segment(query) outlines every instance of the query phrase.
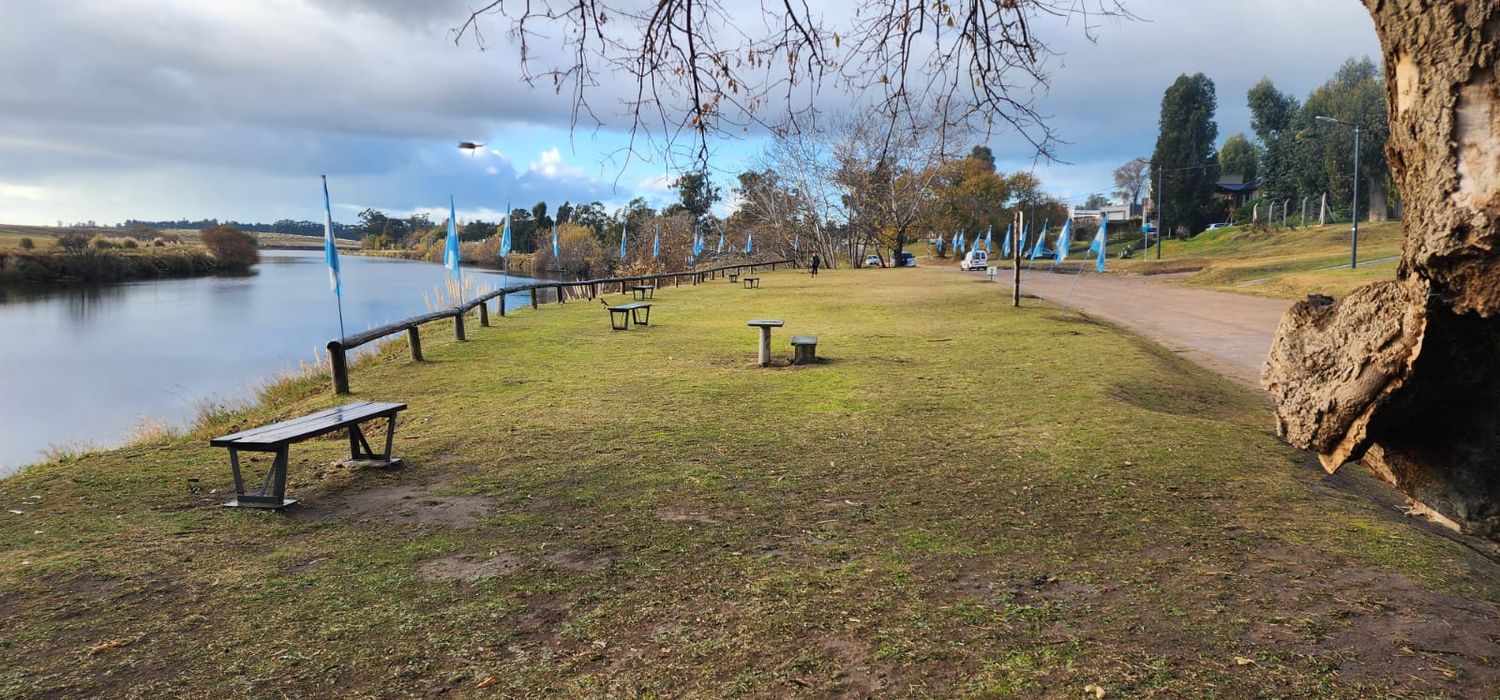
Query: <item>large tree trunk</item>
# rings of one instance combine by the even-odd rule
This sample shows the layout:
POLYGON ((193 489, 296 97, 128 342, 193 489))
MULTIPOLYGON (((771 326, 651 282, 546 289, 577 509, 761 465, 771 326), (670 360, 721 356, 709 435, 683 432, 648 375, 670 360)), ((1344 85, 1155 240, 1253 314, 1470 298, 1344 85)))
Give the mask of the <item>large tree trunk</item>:
POLYGON ((1406 211, 1404 250, 1395 281, 1363 287, 1337 303, 1321 296, 1297 304, 1283 320, 1265 372, 1265 384, 1276 399, 1279 431, 1292 444, 1317 451, 1329 472, 1355 459, 1406 494, 1420 509, 1464 531, 1500 539, 1500 322, 1493 317, 1500 304, 1500 65, 1500 1, 1366 0, 1384 49, 1391 132, 1386 153, 1406 211))

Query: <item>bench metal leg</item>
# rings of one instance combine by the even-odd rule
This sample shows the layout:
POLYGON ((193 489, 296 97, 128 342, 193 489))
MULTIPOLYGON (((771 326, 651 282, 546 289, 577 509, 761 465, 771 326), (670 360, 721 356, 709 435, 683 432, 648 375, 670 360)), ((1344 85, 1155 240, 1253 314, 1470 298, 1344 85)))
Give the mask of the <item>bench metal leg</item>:
POLYGON ((611 326, 613 330, 627 330, 630 320, 628 312, 611 310, 610 315, 611 326))
POLYGON ((350 459, 345 462, 345 466, 371 466, 385 468, 394 468, 402 465, 401 459, 391 457, 396 420, 396 415, 391 415, 387 421, 384 448, 383 452, 376 454, 358 424, 349 426, 350 459))
POLYGON ((292 505, 297 501, 285 499, 289 447, 284 446, 275 450, 275 456, 258 492, 253 494, 245 492, 237 452, 234 448, 230 448, 231 464, 235 479, 236 499, 223 505, 229 507, 271 508, 276 509, 292 505))
POLYGON ((636 309, 632 310, 632 321, 637 325, 649 325, 650 306, 643 309, 646 312, 645 321, 642 321, 639 314, 642 309, 636 309))

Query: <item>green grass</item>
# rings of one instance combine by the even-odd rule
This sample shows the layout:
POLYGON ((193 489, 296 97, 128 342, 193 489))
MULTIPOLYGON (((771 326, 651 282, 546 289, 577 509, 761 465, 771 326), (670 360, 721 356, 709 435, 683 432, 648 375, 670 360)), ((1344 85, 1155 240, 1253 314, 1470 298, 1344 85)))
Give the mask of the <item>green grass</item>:
MULTIPOLYGON (((612 333, 597 302, 518 312, 458 344, 442 325, 424 331, 425 363, 413 364, 399 342, 353 368, 354 398, 408 401, 396 445, 407 466, 394 474, 332 466, 345 445, 336 437, 293 447, 290 495, 326 513, 349 495, 409 491, 383 511, 334 512, 322 521, 218 508, 231 486, 225 457, 207 437, 340 403, 319 377, 283 381, 254 409, 219 414, 188 434, 34 467, 0 483, 0 696, 325 695, 755 695, 1077 696, 1094 683, 1113 696, 1360 696, 1461 691, 1395 634, 1356 659, 1378 672, 1351 678, 1334 672, 1352 657, 1337 639, 1374 637, 1378 600, 1414 611, 1443 595, 1492 604, 1493 568, 1466 548, 1401 521, 1387 507, 1328 488, 1308 458, 1275 440, 1264 401, 1123 332, 1033 302, 1017 311, 994 288, 939 269, 767 273, 756 292, 723 282, 659 290, 652 327, 612 333), (785 359, 791 333, 819 335, 821 365, 764 369, 753 366, 755 336, 746 319, 782 317, 774 348, 785 359), (504 563, 505 573, 481 581, 424 580, 424 567, 453 554, 504 563), (454 502, 490 506, 471 523, 417 522, 454 502)), ((1442 607, 1457 630, 1469 619, 1442 607)))
POLYGON ((1394 279, 1401 244, 1402 222, 1363 223, 1360 228, 1360 268, 1349 269, 1350 232, 1348 223, 1291 230, 1253 230, 1237 227, 1206 232, 1186 241, 1167 240, 1159 262, 1154 248, 1136 259, 1108 261, 1113 269, 1146 274, 1193 272, 1182 283, 1234 292, 1282 298, 1300 298, 1313 293, 1341 296, 1366 283, 1394 279))

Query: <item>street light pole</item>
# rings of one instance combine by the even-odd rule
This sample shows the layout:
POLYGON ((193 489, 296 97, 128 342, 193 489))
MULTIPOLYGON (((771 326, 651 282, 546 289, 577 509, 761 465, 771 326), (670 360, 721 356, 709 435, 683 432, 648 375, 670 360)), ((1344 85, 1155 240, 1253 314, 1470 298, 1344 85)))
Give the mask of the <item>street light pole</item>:
POLYGON ((1360 142, 1362 130, 1361 125, 1317 114, 1314 118, 1318 121, 1338 124, 1353 128, 1354 135, 1354 165, 1351 210, 1351 241, 1350 266, 1352 270, 1357 267, 1358 233, 1358 199, 1360 172, 1360 142))

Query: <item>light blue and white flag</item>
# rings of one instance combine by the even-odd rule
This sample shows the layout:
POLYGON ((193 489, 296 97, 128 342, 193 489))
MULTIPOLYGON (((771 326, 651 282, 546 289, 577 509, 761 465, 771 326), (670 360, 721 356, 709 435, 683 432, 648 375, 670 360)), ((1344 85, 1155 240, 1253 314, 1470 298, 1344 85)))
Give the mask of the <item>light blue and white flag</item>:
POLYGON ((1097 253, 1096 264, 1097 271, 1101 273, 1105 271, 1105 257, 1107 220, 1107 216, 1101 216, 1101 219, 1098 231, 1090 245, 1089 252, 1093 252, 1097 253))
POLYGON ((554 220, 554 224, 552 228, 552 252, 554 259, 560 259, 560 247, 558 235, 558 227, 556 222, 554 220))
POLYGON ((794 231, 794 236, 793 249, 794 255, 799 251, 800 237, 800 230, 794 231))
POLYGON ((627 234, 626 223, 622 221, 621 234, 621 238, 619 252, 619 256, 622 261, 626 259, 626 246, 627 234))
POLYGON ((745 250, 745 255, 751 255, 753 251, 753 231, 749 231, 747 235, 745 250))
POLYGON ((987 253, 993 252, 992 243, 992 233, 993 225, 988 225, 985 240, 985 249, 987 253))
POLYGON ((1009 258, 1011 254, 1012 236, 1013 232, 1012 225, 1008 225, 1003 238, 1002 245, 1002 258, 1009 258))
MULTIPOLYGON (((507 215, 502 232, 498 255, 503 262, 510 252, 512 248, 511 227, 511 217, 508 213, 507 215)), ((508 200, 507 205, 508 212, 510 204, 508 200)))
POLYGON ((724 250, 725 240, 725 235, 724 228, 721 223, 719 227, 720 233, 716 254, 722 254, 724 250))
POLYGON ((693 256, 695 259, 702 254, 705 244, 704 236, 702 235, 701 231, 695 231, 693 250, 693 256))
POLYGON ((1043 253, 1045 243, 1047 234, 1048 222, 1044 220, 1044 223, 1034 245, 1031 250, 1028 257, 1029 260, 1034 260, 1043 253))
POLYGON ((1022 226, 1020 231, 1017 252, 1023 254, 1026 250, 1030 224, 1028 223, 1022 226))
POLYGON ((328 268, 330 287, 337 297, 341 297, 341 277, 339 261, 331 219, 331 207, 325 175, 322 179, 325 198, 325 231, 324 242, 325 262, 328 268))
POLYGON ((447 237, 445 242, 444 265, 456 279, 460 279, 460 251, 458 233, 456 222, 456 213, 453 200, 450 195, 450 217, 448 223, 447 237))
POLYGON ((957 234, 956 247, 957 252, 962 253, 966 253, 966 238, 965 233, 961 228, 957 234))
POLYGON ((660 248, 660 225, 658 221, 655 228, 655 236, 653 244, 653 258, 659 258, 660 248))
POLYGON ((1072 239, 1071 219, 1067 219, 1064 225, 1056 243, 1055 263, 1060 263, 1064 261, 1068 254, 1072 239))

